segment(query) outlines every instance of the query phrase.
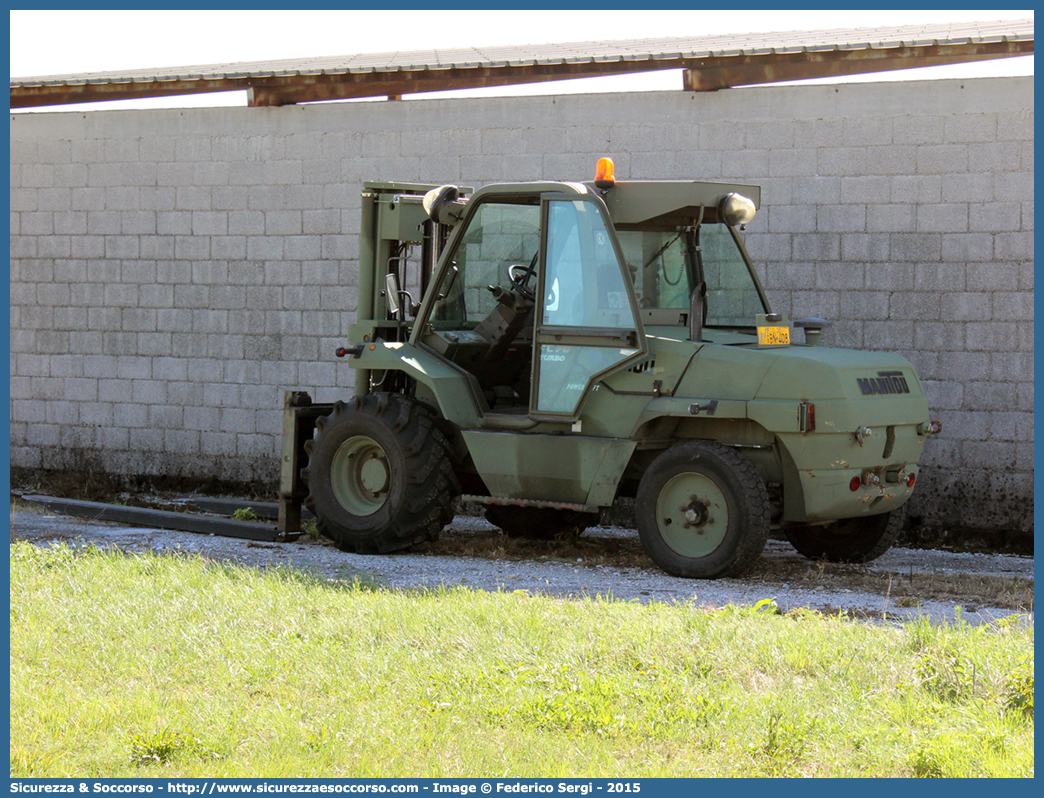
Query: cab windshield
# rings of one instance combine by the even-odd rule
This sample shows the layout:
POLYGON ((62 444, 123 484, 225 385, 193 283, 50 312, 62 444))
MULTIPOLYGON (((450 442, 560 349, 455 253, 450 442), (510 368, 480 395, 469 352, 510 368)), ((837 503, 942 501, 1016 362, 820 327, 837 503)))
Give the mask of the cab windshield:
POLYGON ((689 309, 691 294, 701 283, 705 283, 706 295, 705 327, 754 327, 756 314, 768 312, 744 260, 732 230, 724 224, 704 224, 695 229, 661 231, 617 229, 617 235, 627 264, 632 275, 640 307, 644 309, 689 309))

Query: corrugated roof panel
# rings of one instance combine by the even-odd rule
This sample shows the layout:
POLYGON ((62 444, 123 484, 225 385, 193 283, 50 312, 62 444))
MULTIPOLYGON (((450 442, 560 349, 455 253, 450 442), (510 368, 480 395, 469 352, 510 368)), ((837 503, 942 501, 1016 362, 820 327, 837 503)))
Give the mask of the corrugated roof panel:
POLYGON ((696 37, 659 37, 629 40, 602 40, 582 42, 478 47, 311 57, 269 61, 139 69, 122 71, 10 78, 11 88, 72 85, 154 81, 233 80, 278 76, 360 73, 487 68, 503 66, 557 65, 695 59, 713 57, 783 54, 837 50, 886 49, 908 46, 1033 40, 1033 19, 1020 20, 807 31, 791 31, 696 37))

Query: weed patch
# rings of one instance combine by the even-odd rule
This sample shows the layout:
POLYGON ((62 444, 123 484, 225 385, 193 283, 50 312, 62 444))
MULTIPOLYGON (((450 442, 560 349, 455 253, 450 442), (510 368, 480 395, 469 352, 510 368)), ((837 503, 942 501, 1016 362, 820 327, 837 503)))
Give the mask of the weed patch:
POLYGON ((129 758, 132 764, 140 766, 156 764, 168 765, 178 759, 189 757, 200 757, 212 752, 207 751, 200 738, 192 734, 164 729, 154 733, 131 735, 128 741, 129 758))
POLYGON ((1008 674, 1004 696, 1004 705, 1005 709, 1016 716, 1032 721, 1034 717, 1034 666, 1033 659, 1024 659, 1008 674))
POLYGON ((922 685, 930 694, 943 701, 956 702, 966 700, 976 691, 976 664, 959 652, 936 649, 932 649, 922 655, 917 663, 916 669, 922 685))

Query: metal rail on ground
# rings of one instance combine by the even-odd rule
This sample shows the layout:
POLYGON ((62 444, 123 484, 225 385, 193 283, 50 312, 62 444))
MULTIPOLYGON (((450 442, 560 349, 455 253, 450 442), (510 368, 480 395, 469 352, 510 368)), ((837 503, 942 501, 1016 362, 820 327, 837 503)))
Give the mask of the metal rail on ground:
POLYGON ((22 499, 58 513, 92 520, 141 526, 270 542, 290 542, 299 538, 299 533, 283 533, 273 524, 145 508, 85 501, 38 495, 23 495, 22 499))

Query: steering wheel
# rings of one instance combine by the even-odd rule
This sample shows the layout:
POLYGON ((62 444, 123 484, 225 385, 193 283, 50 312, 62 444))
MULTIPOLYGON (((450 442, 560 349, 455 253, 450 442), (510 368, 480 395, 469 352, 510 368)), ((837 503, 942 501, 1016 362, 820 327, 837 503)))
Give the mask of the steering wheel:
POLYGON ((521 264, 511 264, 508 268, 508 275, 513 287, 525 298, 531 301, 535 301, 535 286, 531 287, 529 284, 536 271, 537 254, 534 255, 528 267, 521 264))

